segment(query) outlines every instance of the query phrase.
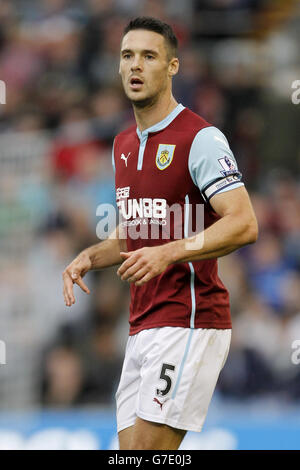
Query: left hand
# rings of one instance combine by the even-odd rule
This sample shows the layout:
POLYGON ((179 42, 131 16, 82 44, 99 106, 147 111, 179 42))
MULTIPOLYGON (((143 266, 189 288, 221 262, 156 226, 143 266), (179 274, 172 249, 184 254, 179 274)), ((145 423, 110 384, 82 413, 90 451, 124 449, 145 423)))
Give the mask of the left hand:
POLYGON ((162 273, 167 267, 170 264, 167 258, 166 251, 161 245, 156 247, 146 247, 130 252, 121 252, 120 255, 125 260, 119 268, 117 274, 124 280, 135 283, 136 286, 140 286, 144 284, 154 277, 162 273))

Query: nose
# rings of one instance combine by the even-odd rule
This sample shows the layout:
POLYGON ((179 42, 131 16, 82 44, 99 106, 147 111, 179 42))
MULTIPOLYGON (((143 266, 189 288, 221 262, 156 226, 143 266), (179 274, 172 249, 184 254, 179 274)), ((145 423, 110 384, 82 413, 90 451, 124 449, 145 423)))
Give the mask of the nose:
POLYGON ((137 55, 135 55, 134 59, 131 65, 131 70, 134 71, 138 70, 142 70, 142 66, 141 57, 137 55))

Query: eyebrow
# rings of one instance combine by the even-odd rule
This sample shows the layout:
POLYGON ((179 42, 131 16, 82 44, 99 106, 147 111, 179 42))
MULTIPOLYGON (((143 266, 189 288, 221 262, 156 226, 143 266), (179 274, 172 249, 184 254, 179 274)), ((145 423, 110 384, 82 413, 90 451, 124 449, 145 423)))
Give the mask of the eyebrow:
MULTIPOLYGON (((159 53, 155 51, 150 49, 147 49, 140 51, 145 54, 151 54, 157 56, 158 54, 159 53)), ((134 52, 133 50, 129 49, 123 49, 121 52, 121 54, 130 53, 134 52)))

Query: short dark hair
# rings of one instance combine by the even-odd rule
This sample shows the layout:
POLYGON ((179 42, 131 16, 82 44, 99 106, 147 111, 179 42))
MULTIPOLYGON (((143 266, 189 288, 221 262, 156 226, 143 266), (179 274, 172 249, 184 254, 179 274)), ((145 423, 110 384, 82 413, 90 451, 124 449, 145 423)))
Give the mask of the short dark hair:
POLYGON ((174 33, 172 28, 169 24, 165 23, 158 19, 151 17, 136 17, 130 21, 124 29, 123 35, 125 35, 132 30, 143 29, 155 32, 163 36, 167 44, 169 58, 177 57, 178 40, 174 33))

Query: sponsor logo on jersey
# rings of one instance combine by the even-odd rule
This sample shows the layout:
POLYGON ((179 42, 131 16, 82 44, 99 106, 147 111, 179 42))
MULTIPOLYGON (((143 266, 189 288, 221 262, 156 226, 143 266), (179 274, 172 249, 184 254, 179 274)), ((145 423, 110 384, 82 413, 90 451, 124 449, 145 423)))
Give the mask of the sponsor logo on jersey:
POLYGON ((119 188, 117 188, 116 193, 116 199, 125 199, 129 197, 129 194, 130 188, 128 185, 127 187, 119 188))
POLYGON ((120 212, 123 219, 128 220, 132 218, 134 219, 138 217, 143 218, 150 218, 163 219, 166 217, 167 205, 166 199, 156 198, 141 198, 137 199, 120 199, 116 202, 120 212))
POLYGON ((158 149, 156 155, 156 165, 159 170, 163 170, 165 169, 171 164, 173 157, 176 145, 163 144, 159 144, 158 149))

